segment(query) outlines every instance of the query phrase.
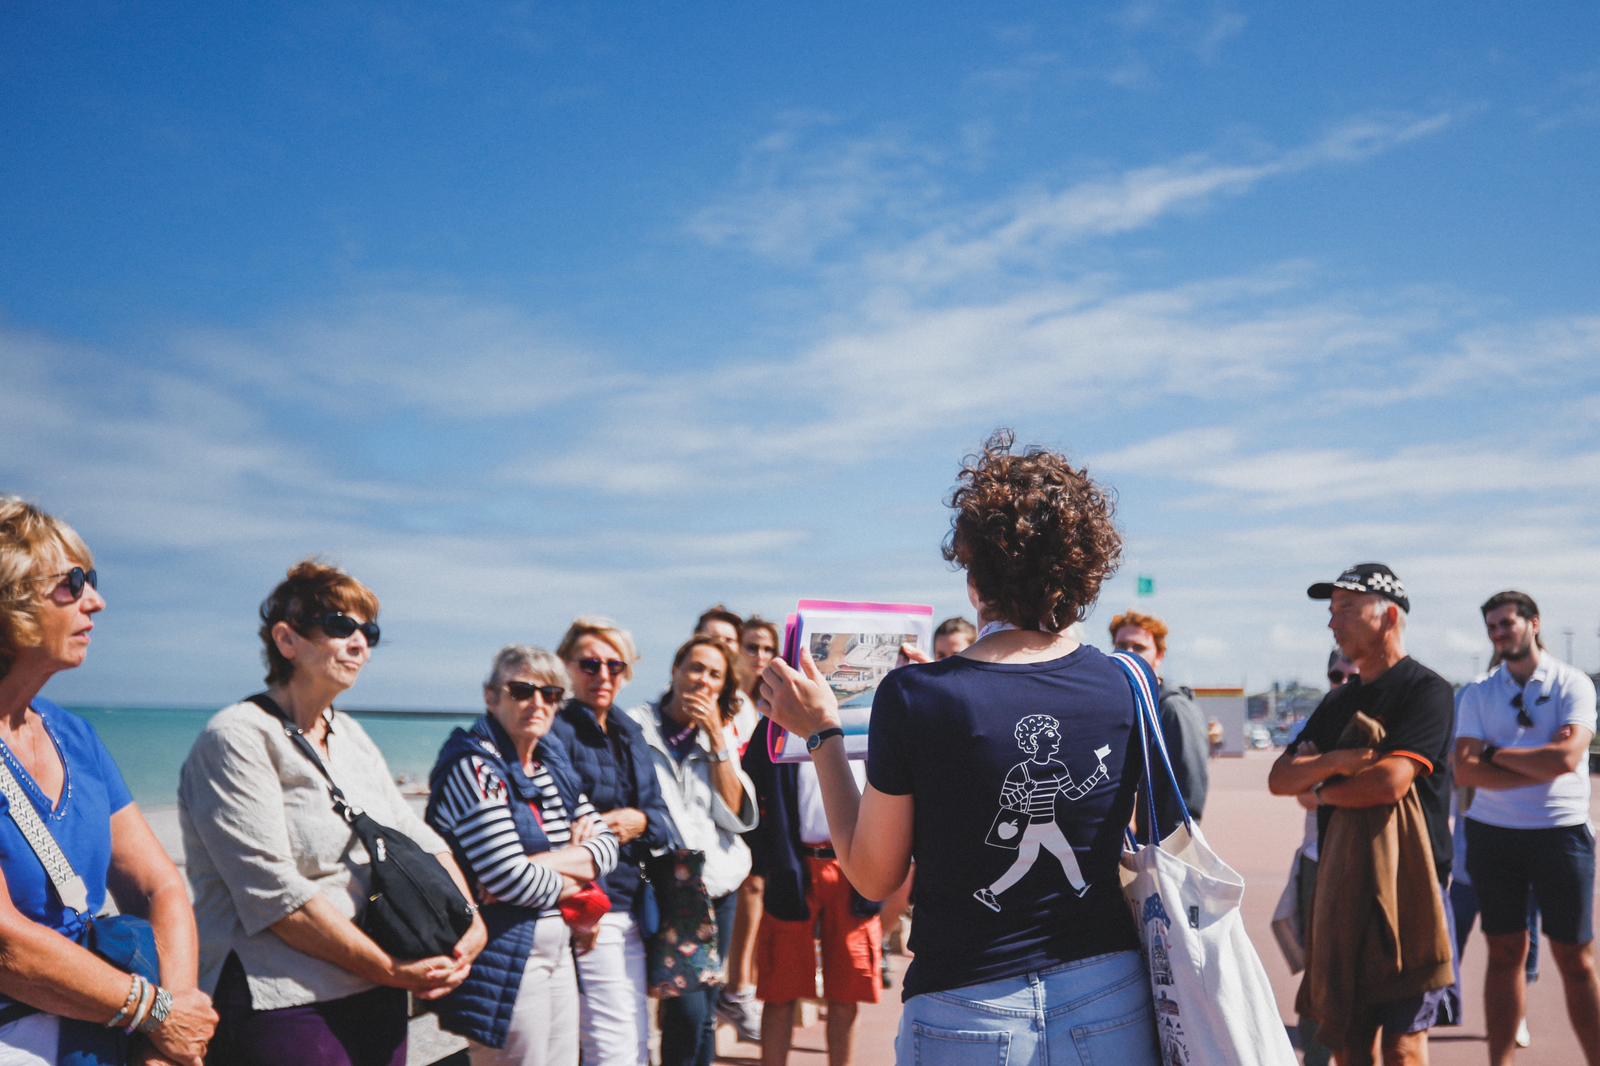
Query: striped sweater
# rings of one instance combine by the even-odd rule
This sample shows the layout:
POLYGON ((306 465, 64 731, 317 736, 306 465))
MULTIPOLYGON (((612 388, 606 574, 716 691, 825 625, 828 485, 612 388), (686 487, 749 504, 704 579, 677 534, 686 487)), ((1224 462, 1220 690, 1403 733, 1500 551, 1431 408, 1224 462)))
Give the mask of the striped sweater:
MULTIPOLYGON (((453 836, 479 884, 490 897, 501 902, 548 911, 557 907, 564 877, 524 852, 509 804, 515 801, 498 769, 488 760, 475 755, 457 761, 442 783, 436 805, 436 822, 453 836)), ((530 805, 554 851, 570 844, 573 824, 587 823, 594 832, 582 845, 592 855, 600 878, 617 865, 619 850, 617 839, 584 795, 580 794, 577 809, 570 817, 549 770, 537 762, 531 780, 539 795, 530 805)))

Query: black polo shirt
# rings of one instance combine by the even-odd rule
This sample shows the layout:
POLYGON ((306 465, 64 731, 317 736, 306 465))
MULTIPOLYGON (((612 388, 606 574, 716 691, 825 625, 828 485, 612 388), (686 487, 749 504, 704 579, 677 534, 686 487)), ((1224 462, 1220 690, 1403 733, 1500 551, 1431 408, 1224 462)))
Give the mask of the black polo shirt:
MULTIPOLYGON (((1415 783, 1428 826, 1436 869, 1441 882, 1449 875, 1453 853, 1449 816, 1452 781, 1449 759, 1453 745, 1455 709, 1452 687, 1441 676, 1407 656, 1373 682, 1354 681, 1330 692, 1310 717, 1295 743, 1308 739, 1322 752, 1332 751, 1347 724, 1357 712, 1364 712, 1384 725, 1387 734, 1377 751, 1409 757, 1419 765, 1415 783)), ((1334 808, 1324 805, 1318 809, 1319 849, 1334 808)))

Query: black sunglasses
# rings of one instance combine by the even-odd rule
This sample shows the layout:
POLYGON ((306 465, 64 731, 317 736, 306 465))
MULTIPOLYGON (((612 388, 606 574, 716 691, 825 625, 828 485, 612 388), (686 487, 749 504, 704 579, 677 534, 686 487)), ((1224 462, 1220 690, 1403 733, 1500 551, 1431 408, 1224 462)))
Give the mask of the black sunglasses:
POLYGON ((577 667, 585 674, 591 676, 598 676, 603 668, 613 677, 621 677, 627 669, 627 665, 624 661, 617 659, 602 660, 597 658, 583 658, 576 661, 577 667))
POLYGON ((81 597, 86 586, 98 589, 98 577, 97 570, 75 566, 68 571, 58 574, 48 575, 48 580, 61 582, 54 588, 66 587, 70 593, 70 602, 76 602, 81 597))
POLYGON ((531 699, 537 694, 550 704, 560 704, 565 699, 565 690, 559 685, 540 685, 528 682, 509 680, 504 683, 505 690, 517 701, 526 701, 531 699))
POLYGON ((346 639, 359 630, 364 636, 369 647, 376 647, 380 641, 381 631, 377 622, 358 622, 353 618, 340 612, 331 612, 320 617, 309 620, 309 624, 323 630, 327 635, 336 639, 346 639))
POLYGON ((1511 705, 1517 710, 1517 724, 1523 728, 1532 728, 1535 723, 1525 708, 1523 693, 1519 691, 1511 698, 1511 705))

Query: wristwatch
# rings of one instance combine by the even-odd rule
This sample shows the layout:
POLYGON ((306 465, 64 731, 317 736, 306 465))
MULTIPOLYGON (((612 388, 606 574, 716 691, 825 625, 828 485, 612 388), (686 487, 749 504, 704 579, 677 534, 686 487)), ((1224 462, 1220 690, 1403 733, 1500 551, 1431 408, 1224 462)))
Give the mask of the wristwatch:
POLYGON ((147 1015, 138 1026, 138 1031, 149 1034, 164 1024, 170 1013, 173 1001, 171 992, 164 988, 157 987, 152 1004, 147 1015))
POLYGON ((1492 744, 1486 744, 1482 749, 1479 756, 1480 762, 1487 764, 1492 764, 1494 755, 1500 750, 1499 746, 1492 744))
POLYGON ((832 737, 844 735, 844 729, 837 727, 830 727, 822 730, 810 736, 807 740, 806 744, 808 752, 815 752, 824 742, 832 737))

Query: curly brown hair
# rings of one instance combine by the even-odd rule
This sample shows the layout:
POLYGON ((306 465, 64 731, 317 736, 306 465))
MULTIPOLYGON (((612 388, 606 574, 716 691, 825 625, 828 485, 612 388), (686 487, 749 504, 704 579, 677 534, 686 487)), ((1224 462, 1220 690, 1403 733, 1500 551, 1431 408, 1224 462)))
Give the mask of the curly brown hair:
POLYGON ((1122 538, 1114 523, 1115 498, 1059 453, 1033 445, 1020 454, 1013 454, 1014 432, 1000 428, 987 439, 981 452, 966 457, 948 503, 953 511, 951 529, 943 545, 944 558, 966 569, 979 597, 993 615, 1018 627, 1058 632, 1081 620, 1097 598, 1102 584, 1121 564, 1122 538))

